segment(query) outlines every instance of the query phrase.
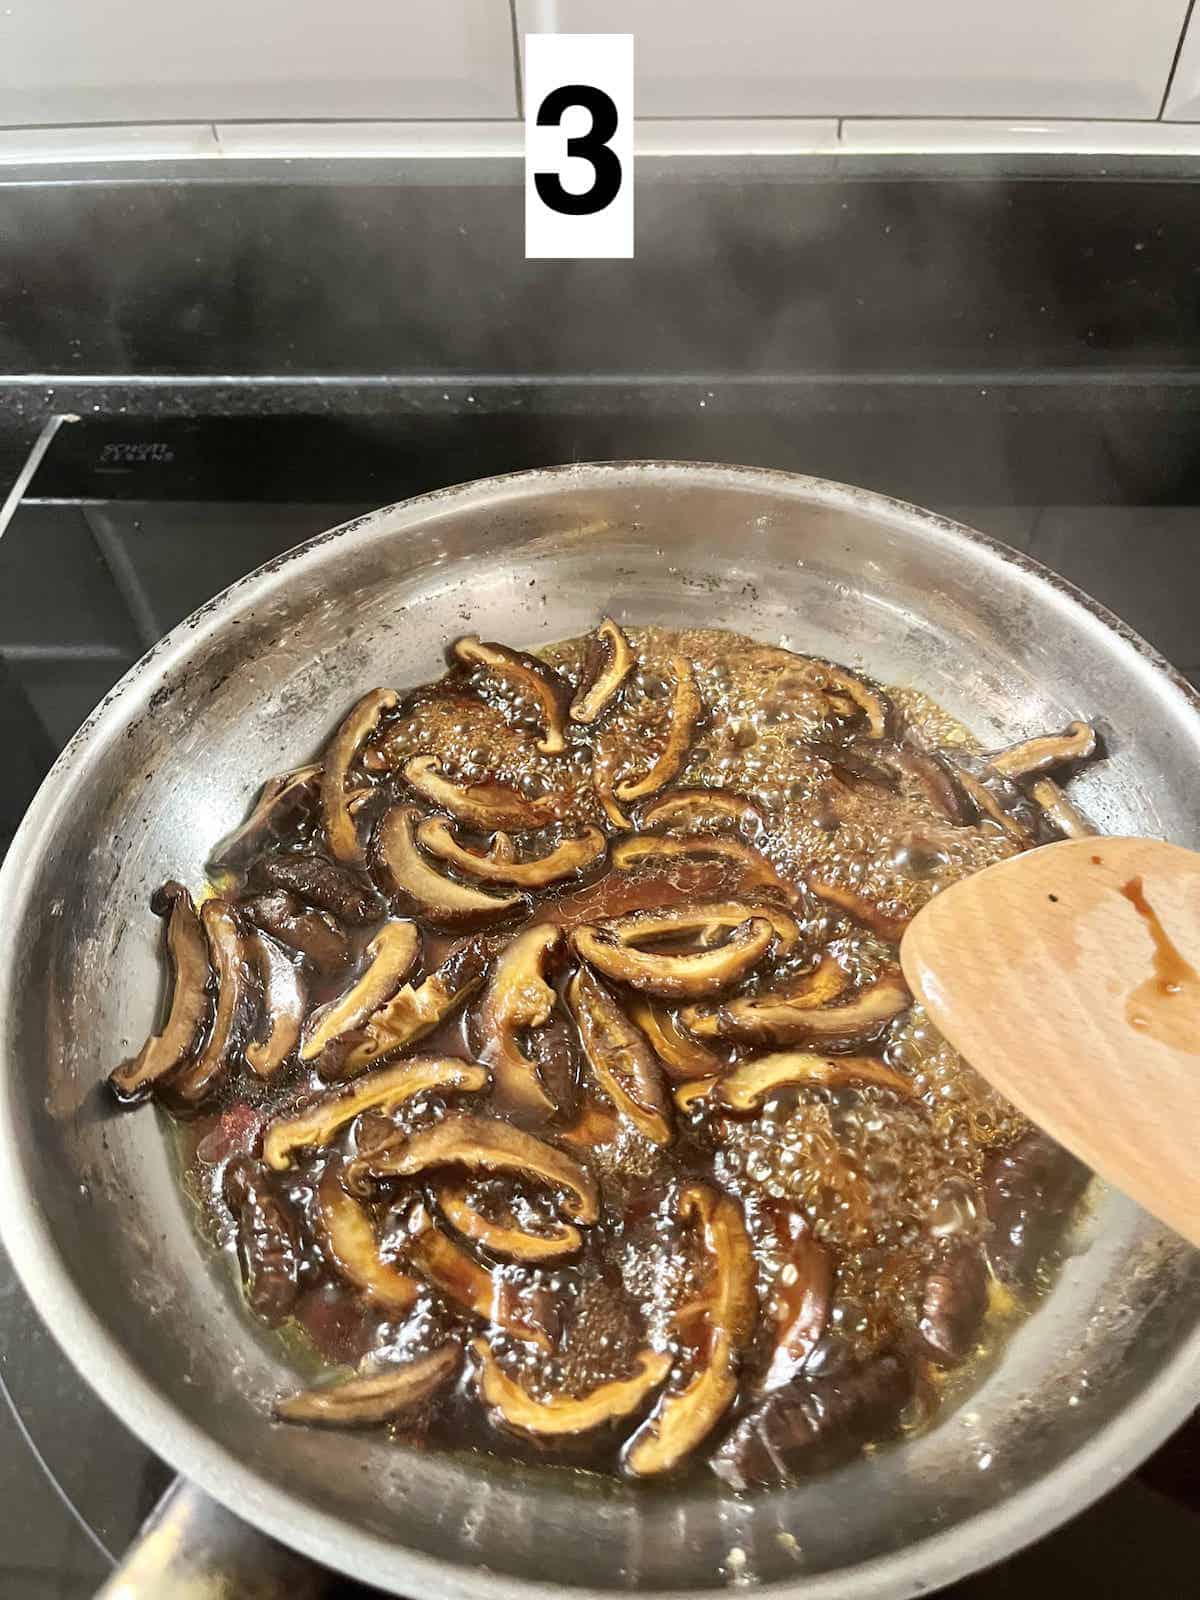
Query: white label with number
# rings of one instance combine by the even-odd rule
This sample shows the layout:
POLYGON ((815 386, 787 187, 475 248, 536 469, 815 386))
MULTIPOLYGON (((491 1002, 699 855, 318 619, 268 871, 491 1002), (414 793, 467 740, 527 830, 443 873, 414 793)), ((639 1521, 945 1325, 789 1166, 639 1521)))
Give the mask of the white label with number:
POLYGON ((633 36, 629 34, 526 34, 525 39, 525 129, 526 257, 531 258, 632 258, 633 253, 633 36))

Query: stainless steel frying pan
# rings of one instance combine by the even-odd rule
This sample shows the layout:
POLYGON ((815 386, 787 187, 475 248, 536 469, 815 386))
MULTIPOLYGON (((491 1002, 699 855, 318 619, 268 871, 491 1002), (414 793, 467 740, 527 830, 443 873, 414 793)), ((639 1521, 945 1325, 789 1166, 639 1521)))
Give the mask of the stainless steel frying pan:
POLYGON ((411 685, 437 672, 446 640, 467 630, 528 647, 585 630, 606 610, 633 623, 717 624, 867 667, 883 679, 922 686, 991 742, 1086 715, 1104 719, 1111 758, 1080 781, 1078 798, 1102 827, 1200 845, 1200 704, 1187 686, 1122 624, 1030 562, 941 518, 860 490, 783 474, 719 466, 645 463, 573 467, 470 484, 389 508, 329 533, 244 580, 181 625, 129 674, 63 754, 31 808, 0 876, 0 1218, 6 1244, 38 1309, 91 1385, 148 1445, 224 1505, 303 1553, 400 1594, 495 1600, 496 1595, 704 1590, 753 1581, 806 1597, 912 1596, 1003 1556, 1078 1510, 1136 1465, 1200 1399, 1200 1258, 1115 1193, 1098 1193, 1056 1287, 971 1391, 928 1432, 813 1482, 739 1502, 714 1482, 646 1491, 475 1459, 409 1452, 376 1435, 303 1431, 271 1423, 266 1402, 289 1378, 279 1351, 242 1313, 226 1271, 198 1243, 155 1112, 115 1113, 99 1084, 153 1023, 159 984, 158 927, 146 909, 151 890, 170 874, 200 882, 207 849, 237 821, 264 777, 308 758, 356 695, 375 684, 411 685))

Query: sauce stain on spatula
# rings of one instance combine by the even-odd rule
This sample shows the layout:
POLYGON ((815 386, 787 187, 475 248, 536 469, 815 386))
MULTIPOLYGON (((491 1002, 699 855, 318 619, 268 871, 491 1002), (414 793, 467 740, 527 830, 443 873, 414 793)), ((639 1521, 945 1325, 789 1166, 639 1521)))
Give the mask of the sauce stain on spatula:
MULTIPOLYGON (((1166 1045, 1189 1054, 1200 1054, 1200 974, 1183 956, 1164 928, 1160 918, 1146 897, 1143 878, 1138 875, 1124 884, 1119 892, 1134 905, 1154 940, 1154 973, 1131 992, 1126 1003, 1126 1017, 1131 1027, 1144 1031, 1166 1045)), ((1103 858, 1094 857, 1098 865, 1103 858)))

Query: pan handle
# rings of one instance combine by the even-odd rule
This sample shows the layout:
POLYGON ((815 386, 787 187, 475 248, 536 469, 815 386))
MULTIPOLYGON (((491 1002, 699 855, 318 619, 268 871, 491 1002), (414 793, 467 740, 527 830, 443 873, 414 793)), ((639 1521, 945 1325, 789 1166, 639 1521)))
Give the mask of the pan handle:
POLYGON ((197 1600, 313 1600, 330 1593, 333 1575, 251 1527, 184 1479, 176 1479, 154 1508, 121 1563, 97 1594, 96 1600, 160 1600, 167 1595, 186 1595, 197 1600))

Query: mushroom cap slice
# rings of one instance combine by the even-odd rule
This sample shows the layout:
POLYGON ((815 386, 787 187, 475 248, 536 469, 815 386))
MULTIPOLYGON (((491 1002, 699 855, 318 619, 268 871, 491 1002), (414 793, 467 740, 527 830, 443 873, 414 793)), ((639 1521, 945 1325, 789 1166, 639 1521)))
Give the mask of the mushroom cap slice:
POLYGON ((668 828, 679 826, 694 830, 710 827, 715 822, 730 822, 740 827, 751 821, 760 829, 764 824, 763 813, 753 801, 732 791, 715 788, 686 788, 670 792, 652 801, 641 813, 642 824, 648 828, 668 828))
POLYGON ((151 1034, 136 1056, 122 1063, 110 1075, 109 1082, 119 1098, 131 1101, 143 1097, 154 1083, 176 1070, 196 1047, 211 1011, 208 987, 210 975, 209 944, 190 893, 180 884, 170 880, 151 899, 152 911, 167 919, 167 948, 172 976, 171 1000, 167 1019, 160 1031, 151 1034))
POLYGON ((416 964, 421 952, 421 937, 415 923, 404 919, 387 922, 366 947, 366 968, 346 991, 312 1012, 304 1026, 300 1054, 301 1061, 313 1061, 345 1034, 356 1030, 393 996, 416 964))
POLYGON ((266 1127, 263 1140, 263 1159, 276 1171, 291 1167, 296 1150, 317 1148, 329 1144, 344 1127, 365 1111, 386 1112, 427 1091, 474 1092, 487 1088, 489 1076, 484 1068, 457 1058, 428 1056, 411 1058, 380 1069, 361 1080, 335 1089, 300 1110, 279 1116, 266 1127))
POLYGON ((704 835, 676 837, 653 834, 641 834, 619 841, 613 847, 612 863, 616 870, 628 870, 647 860, 709 855, 722 857, 737 863, 743 868, 743 889, 747 891, 758 888, 779 892, 793 905, 801 901, 800 891, 781 876, 769 860, 753 847, 739 840, 704 835))
POLYGON ((411 1177, 428 1170, 458 1165, 474 1172, 531 1178, 561 1193, 561 1205, 571 1219, 588 1225, 598 1221, 599 1197, 595 1180, 574 1157, 525 1131, 495 1118, 461 1114, 448 1117, 414 1134, 400 1136, 375 1149, 360 1153, 350 1165, 356 1171, 350 1185, 354 1187, 359 1173, 376 1178, 411 1177))
POLYGON ((698 1031, 738 1041, 784 1045, 806 1043, 828 1047, 859 1048, 876 1040, 884 1028, 912 1005, 912 996, 899 970, 889 968, 845 1003, 831 1006, 814 1005, 809 994, 790 995, 765 993, 728 1002, 702 1021, 697 1020, 698 1031))
POLYGON ((636 657, 623 631, 611 617, 606 616, 589 639, 580 683, 571 702, 569 714, 572 721, 582 725, 593 725, 612 702, 636 664, 636 657))
POLYGON ((676 1086, 673 1092, 673 1098, 677 1109, 685 1114, 690 1114, 694 1106, 706 1102, 719 1079, 716 1075, 683 1082, 676 1086))
POLYGON ((330 976, 340 971, 350 962, 351 948, 345 931, 329 913, 305 907, 296 896, 287 890, 276 889, 239 902, 239 909, 249 921, 279 942, 308 959, 322 976, 330 976))
POLYGON ((1066 838, 1093 837, 1098 830, 1085 819, 1054 780, 1048 777, 1041 777, 1030 786, 1030 795, 1053 825, 1066 838))
POLYGON ((887 910, 856 890, 832 882, 816 871, 808 873, 806 880, 808 887, 817 898, 835 907, 888 941, 898 943, 914 914, 906 908, 894 913, 887 910))
POLYGON ((1086 721, 1074 720, 1062 732, 1038 736, 1018 743, 989 757, 988 764, 994 771, 1008 778, 1041 775, 1055 767, 1089 759, 1095 754, 1098 742, 1095 729, 1086 721))
POLYGON ((665 1006, 641 996, 634 996, 628 1004, 632 1021, 646 1037, 671 1078, 680 1081, 713 1076, 725 1069, 727 1061, 702 1045, 676 1015, 665 1006))
POLYGON ((719 993, 737 983, 762 960, 775 940, 774 925, 764 917, 752 914, 746 921, 735 927, 725 944, 700 951, 676 952, 646 951, 622 942, 608 926, 581 924, 572 931, 571 940, 578 954, 590 965, 614 979, 659 998, 674 1000, 694 999, 719 993))
POLYGON ((535 1263, 559 1259, 576 1253, 582 1245, 582 1233, 571 1223, 556 1222, 548 1231, 535 1233, 485 1216, 470 1201, 465 1182, 444 1179, 436 1188, 436 1199, 443 1216, 458 1233, 494 1254, 525 1263, 535 1263))
POLYGON ((739 1205, 731 1198, 697 1182, 684 1188, 676 1206, 679 1220, 698 1226, 708 1267, 707 1281, 696 1301, 675 1316, 680 1338, 690 1345, 700 1365, 682 1388, 665 1391, 652 1414, 632 1436, 623 1453, 623 1464, 634 1477, 656 1476, 673 1469, 705 1439, 732 1403, 738 1388, 737 1361, 752 1334, 757 1314, 756 1273, 752 1246, 739 1205), (698 1320, 699 1329, 688 1325, 698 1320))
POLYGON ((834 1088, 872 1085, 891 1090, 909 1099, 915 1098, 913 1088, 907 1079, 875 1058, 859 1056, 826 1057, 802 1051, 782 1051, 744 1061, 717 1081, 712 1092, 713 1100, 735 1111, 745 1112, 760 1109, 772 1093, 792 1087, 823 1087, 834 1088))
POLYGON ((376 688, 364 695, 353 707, 336 732, 325 753, 320 797, 322 822, 328 847, 336 860, 354 869, 365 865, 365 850, 359 838, 346 789, 346 782, 349 770, 364 744, 376 729, 383 715, 397 705, 399 697, 393 689, 376 688))
POLYGON ((520 1048, 517 1037, 522 1030, 543 1026, 550 1018, 556 999, 555 990, 544 980, 545 963, 562 940, 562 930, 553 924, 536 924, 520 931, 499 957, 475 1020, 479 1059, 493 1070, 498 1095, 510 1107, 546 1118, 558 1108, 541 1083, 537 1065, 520 1048))
POLYGON ((252 864, 249 877, 256 886, 290 891, 302 900, 352 925, 367 925, 381 914, 377 895, 354 871, 319 854, 286 851, 260 857, 252 864))
POLYGON ((331 1051, 322 1062, 322 1075, 349 1078, 421 1038, 438 1026, 479 987, 488 969, 488 954, 478 941, 462 945, 450 954, 438 969, 418 984, 405 984, 355 1032, 332 1073, 329 1069, 331 1051))
MULTIPOLYGON (((1030 830, 1004 806, 983 780, 967 768, 962 757, 955 764, 955 776, 981 816, 989 818, 1021 849, 1031 848, 1036 842, 1030 830)), ((1019 793, 1008 780, 997 777, 997 782, 1008 787, 1012 798, 1020 800, 1019 793)))
POLYGON ((482 667, 496 674, 507 682, 525 699, 533 702, 539 709, 544 725, 543 735, 536 741, 536 749, 545 754, 561 754, 565 748, 565 722, 570 689, 563 679, 550 667, 533 656, 494 642, 481 641, 477 635, 468 635, 455 640, 450 648, 451 659, 467 667, 482 667))
POLYGON ((639 800, 657 793, 675 779, 685 763, 703 708, 692 665, 684 656, 676 655, 669 659, 674 682, 669 726, 664 747, 646 774, 638 779, 626 779, 615 784, 616 799, 623 802, 639 800))
POLYGON ((300 1038, 307 998, 303 976, 282 946, 261 930, 256 929, 246 935, 247 948, 256 970, 262 994, 262 1011, 258 1033, 245 1049, 245 1061, 257 1075, 264 1078, 273 1075, 297 1046, 300 1038))
POLYGON ((455 838, 452 824, 443 817, 424 818, 416 827, 416 840, 422 849, 468 876, 484 882, 512 885, 527 891, 535 891, 579 875, 601 860, 607 849, 607 837, 597 828, 589 827, 577 838, 564 839, 543 857, 522 862, 515 861, 511 838, 502 832, 496 835, 491 849, 484 855, 463 847, 455 838))
POLYGON ((841 996, 850 985, 849 975, 833 956, 827 953, 822 955, 816 968, 804 974, 784 989, 750 997, 747 1002, 733 1001, 713 1006, 688 1006, 680 1013, 683 1026, 699 1038, 715 1038, 733 1036, 727 1030, 736 1029, 737 1021, 729 1022, 729 1018, 739 1019, 746 1015, 745 1006, 774 1005, 785 1002, 791 1010, 804 1011, 829 1004, 841 996))
POLYGON ((864 736, 873 739, 883 739, 887 734, 893 720, 893 708, 881 689, 870 685, 862 678, 843 667, 827 662, 812 659, 804 670, 812 686, 824 692, 827 699, 834 701, 836 697, 845 697, 850 705, 832 707, 844 715, 850 714, 855 707, 861 712, 867 722, 864 736))
POLYGON ((243 936, 232 907, 222 898, 208 899, 201 908, 200 918, 208 942, 210 962, 216 977, 217 995, 212 1025, 202 1050, 166 1082, 164 1087, 173 1103, 184 1109, 195 1108, 224 1081, 242 1042, 242 1037, 256 1005, 255 985, 243 936))
POLYGON ((594 974, 582 967, 568 985, 567 998, 578 1027, 587 1060, 596 1079, 619 1110, 630 1119, 649 1140, 661 1146, 669 1145, 674 1137, 669 1104, 658 1063, 644 1036, 625 1016, 617 1002, 594 974))
POLYGON ((502 830, 516 832, 538 829, 558 820, 562 802, 553 795, 530 800, 508 785, 490 781, 458 786, 443 775, 438 757, 423 753, 408 760, 402 770, 404 782, 427 802, 449 813, 455 820, 480 833, 502 830))
POLYGON ((315 1387, 276 1400, 274 1416, 285 1421, 343 1426, 380 1424, 430 1399, 456 1373, 462 1358, 461 1345, 451 1340, 438 1349, 398 1367, 387 1367, 365 1375, 315 1387))
POLYGON ((788 1384, 799 1374, 825 1330, 833 1291, 834 1265, 830 1250, 816 1239, 801 1213, 776 1201, 765 1214, 782 1261, 771 1285, 768 1309, 774 1322, 770 1353, 760 1388, 769 1393, 788 1384))
POLYGON ((392 807, 379 822, 375 845, 377 871, 391 899, 437 928, 452 929, 506 919, 527 903, 519 893, 499 897, 454 881, 430 867, 417 848, 414 830, 419 814, 414 807, 392 807))
POLYGON ((257 849, 265 838, 275 837, 288 821, 312 803, 317 796, 322 769, 321 763, 312 763, 269 779, 263 786, 247 819, 215 847, 209 859, 212 866, 221 867, 236 864, 257 849))
POLYGON ((341 1276, 363 1292, 372 1303, 396 1311, 407 1311, 419 1296, 420 1284, 382 1256, 371 1218, 361 1202, 348 1192, 341 1181, 340 1164, 335 1160, 328 1165, 320 1180, 317 1191, 317 1212, 318 1230, 324 1250, 341 1276))
POLYGON ((728 900, 691 902, 636 910, 615 918, 609 918, 598 924, 623 944, 635 946, 659 939, 707 936, 715 929, 733 929, 756 916, 770 922, 781 951, 790 950, 800 938, 800 928, 795 916, 777 905, 732 899, 728 900))
POLYGON ((405 1239, 405 1247, 412 1262, 432 1286, 448 1299, 516 1338, 549 1352, 550 1340, 545 1329, 524 1320, 503 1279, 495 1276, 435 1225, 422 1206, 413 1219, 413 1230, 405 1239))
POLYGON ((672 1363, 667 1354, 646 1349, 637 1356, 635 1372, 630 1377, 610 1381, 579 1397, 556 1395, 544 1400, 533 1397, 498 1366, 485 1340, 476 1338, 472 1345, 479 1362, 479 1392, 487 1408, 510 1428, 537 1437, 563 1437, 591 1431, 633 1414, 665 1379, 672 1363))

